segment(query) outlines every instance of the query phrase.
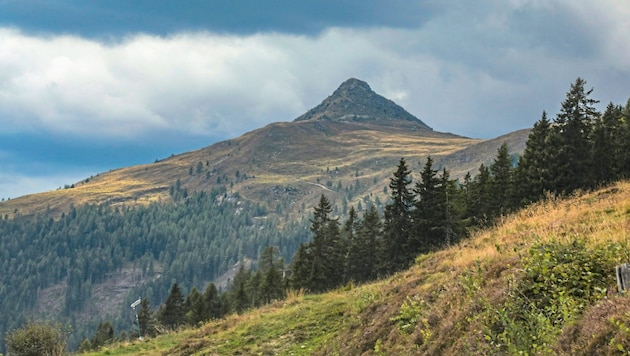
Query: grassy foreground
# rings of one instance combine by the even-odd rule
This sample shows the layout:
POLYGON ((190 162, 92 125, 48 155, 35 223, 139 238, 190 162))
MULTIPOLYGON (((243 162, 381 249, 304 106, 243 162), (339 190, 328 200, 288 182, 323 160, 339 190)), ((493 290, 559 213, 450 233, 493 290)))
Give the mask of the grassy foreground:
POLYGON ((185 330, 145 341, 113 345, 89 355, 284 355, 319 354, 325 355, 458 354, 626 354, 630 349, 630 296, 617 294, 614 266, 630 261, 630 182, 623 182, 598 191, 562 200, 553 199, 530 207, 505 219, 494 229, 477 233, 470 239, 442 251, 418 257, 414 266, 387 279, 360 286, 350 285, 326 294, 314 295, 292 292, 287 299, 247 313, 208 323, 197 329, 185 330))

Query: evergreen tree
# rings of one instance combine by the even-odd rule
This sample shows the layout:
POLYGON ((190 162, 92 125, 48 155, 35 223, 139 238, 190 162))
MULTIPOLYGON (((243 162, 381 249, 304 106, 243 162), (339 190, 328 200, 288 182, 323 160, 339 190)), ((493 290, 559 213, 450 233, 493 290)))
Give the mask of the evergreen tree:
POLYGON ((561 106, 561 110, 556 117, 555 123, 552 127, 552 134, 550 138, 551 165, 554 169, 554 180, 551 188, 554 193, 567 194, 577 190, 591 187, 594 181, 592 168, 593 164, 591 152, 591 138, 593 122, 600 115, 593 106, 597 101, 588 97, 594 89, 585 91, 584 86, 587 82, 578 77, 572 86, 561 106))
POLYGON ((507 144, 503 143, 497 151, 497 155, 490 168, 491 176, 491 185, 492 198, 490 204, 491 214, 491 218, 494 219, 509 212, 512 208, 511 199, 512 201, 512 162, 508 152, 507 144))
POLYGON ((377 277, 376 248, 377 244, 380 240, 382 231, 382 225, 381 218, 375 206, 371 204, 368 209, 364 212, 363 217, 358 223, 356 231, 348 242, 347 267, 347 273, 348 279, 359 283, 372 280, 377 277))
POLYGON ((185 311, 184 306, 184 299, 180 289, 177 283, 174 283, 171 289, 168 297, 164 305, 159 312, 158 321, 164 326, 171 329, 174 329, 183 324, 185 311))
POLYGON ((92 348, 96 349, 100 347, 108 344, 114 341, 114 329, 110 321, 105 321, 100 323, 97 329, 95 336, 92 338, 91 343, 92 348))
POLYGON ((348 212, 348 218, 344 224, 341 230, 342 241, 344 241, 345 245, 344 268, 344 282, 350 281, 354 279, 349 269, 350 256, 351 252, 352 246, 357 238, 357 230, 359 223, 359 221, 356 210, 353 205, 348 212))
POLYGON ((429 251, 433 248, 440 246, 445 242, 444 224, 446 213, 446 206, 445 191, 437 174, 437 170, 433 169, 433 159, 429 156, 420 175, 420 181, 416 182, 414 191, 416 196, 415 209, 413 212, 414 232, 411 237, 407 251, 412 257, 420 253, 429 251))
POLYGON ((519 163, 515 170, 513 191, 515 202, 520 206, 538 201, 544 198, 545 192, 550 191, 552 187, 552 173, 551 158, 552 154, 548 143, 551 133, 551 124, 547 117, 547 113, 543 111, 541 119, 535 123, 526 143, 526 147, 523 154, 519 159, 519 163))
POLYGON ((247 292, 248 284, 252 276, 251 270, 245 268, 243 263, 241 263, 237 272, 229 288, 229 293, 232 304, 232 309, 240 314, 248 308, 250 307, 250 297, 247 292))
POLYGON ((595 182, 600 183, 607 183, 621 178, 621 165, 623 161, 624 150, 624 143, 621 135, 623 124, 623 107, 615 105, 610 102, 600 120, 596 120, 593 131, 593 171, 595 182))
MULTIPOLYGON (((138 318, 137 322, 139 322, 141 335, 144 337, 153 337, 157 335, 156 322, 153 316, 148 298, 142 298, 139 307, 138 314, 138 318)), ((134 320, 134 325, 136 322, 134 320)))
POLYGON ((412 223, 411 210, 414 204, 414 196, 409 186, 412 184, 411 175, 404 158, 401 158, 396 171, 390 179, 389 187, 391 201, 385 206, 384 217, 383 238, 379 247, 378 269, 380 274, 388 274, 405 268, 410 264, 413 255, 408 252, 410 235, 412 234, 412 223))
POLYGON ((309 282, 311 277, 312 259, 310 255, 306 243, 301 243, 292 259, 290 266, 290 278, 289 283, 290 287, 297 290, 302 289, 308 290, 310 286, 309 282))
POLYGON ((206 305, 208 309, 208 316, 207 314, 209 320, 219 318, 223 316, 222 309, 221 300, 219 297, 218 291, 214 283, 209 283, 206 288, 204 292, 204 300, 206 305))
POLYGON ((481 164, 479 168, 479 174, 475 177, 470 185, 469 192, 469 198, 470 204, 467 208, 467 215, 474 226, 488 226, 491 222, 492 215, 490 202, 492 201, 491 180, 490 170, 485 165, 481 164))
POLYGON ((188 325, 194 326, 199 324, 210 319, 209 310, 203 295, 197 290, 194 286, 186 298, 185 305, 185 320, 188 325))
POLYGON ((259 293, 261 298, 261 303, 268 303, 274 300, 282 299, 284 296, 284 292, 282 271, 284 263, 281 257, 279 257, 279 250, 274 246, 268 246, 263 251, 258 264, 258 268, 262 275, 262 280, 259 293))
POLYGON ((313 234, 313 239, 309 246, 309 253, 311 257, 312 266, 308 289, 314 292, 320 292, 339 285, 343 279, 344 251, 340 236, 338 220, 331 217, 332 209, 331 205, 327 197, 322 195, 318 205, 314 210, 314 216, 311 220, 311 231, 313 234))

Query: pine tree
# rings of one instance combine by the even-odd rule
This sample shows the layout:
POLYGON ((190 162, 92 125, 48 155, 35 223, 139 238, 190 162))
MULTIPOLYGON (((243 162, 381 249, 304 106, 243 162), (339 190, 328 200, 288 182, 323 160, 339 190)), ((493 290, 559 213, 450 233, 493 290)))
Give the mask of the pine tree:
POLYGON ((223 309, 220 297, 219 296, 218 291, 215 284, 211 282, 207 285, 203 295, 205 303, 208 309, 208 318, 209 320, 213 319, 217 319, 223 316, 223 309))
POLYGON ((164 305, 160 310, 158 320, 162 325, 171 329, 174 329, 183 324, 184 320, 184 299, 180 289, 177 283, 174 283, 171 289, 168 297, 164 305))
POLYGON ((429 156, 420 175, 420 181, 416 182, 414 191, 416 196, 415 209, 413 212, 414 232, 410 237, 408 251, 412 257, 420 253, 427 252, 434 248, 442 245, 445 241, 444 224, 446 213, 445 196, 445 192, 437 175, 437 170, 433 169, 433 159, 429 156))
POLYGON ((551 165, 554 169, 554 180, 551 188, 554 193, 567 194, 579 189, 591 188, 594 181, 592 172, 593 160, 591 153, 591 138, 593 122, 600 115, 593 106, 597 101, 588 97, 594 89, 585 91, 584 86, 587 82, 578 77, 572 86, 561 106, 561 111, 557 114, 550 138, 551 165))
POLYGON ((141 335, 144 337, 153 337, 157 335, 156 322, 153 316, 150 306, 149 300, 146 298, 142 298, 141 301, 138 312, 138 318, 137 322, 139 322, 141 335))
POLYGON ((274 300, 282 299, 284 296, 284 292, 282 271, 284 267, 282 259, 279 255, 279 251, 277 247, 273 246, 267 246, 262 253, 258 265, 258 269, 261 273, 262 277, 259 294, 261 299, 261 303, 268 303, 274 300))
POLYGON ((470 185, 469 194, 470 205, 467 208, 467 216, 470 217, 471 221, 474 226, 488 226, 492 221, 491 207, 490 203, 492 199, 491 182, 491 177, 489 169, 485 165, 481 164, 479 168, 479 174, 475 177, 470 185))
POLYGON ((507 144, 503 143, 497 151, 497 155, 494 160, 490 168, 491 176, 491 187, 492 197, 490 205, 491 213, 491 218, 494 219, 508 212, 512 209, 511 206, 512 194, 511 190, 512 184, 512 162, 508 152, 507 144))
POLYGON ((360 221, 358 230, 356 235, 358 244, 356 245, 358 258, 357 259, 355 276, 357 277, 357 282, 363 282, 376 279, 377 275, 377 248, 378 244, 382 238, 382 221, 376 206, 372 205, 364 212, 362 220, 360 221))
POLYGON ((379 256, 378 260, 379 264, 379 274, 384 275, 406 268, 410 264, 413 255, 408 252, 410 235, 412 234, 412 223, 411 210, 414 204, 414 196, 409 186, 412 184, 411 175, 404 158, 401 158, 396 171, 390 179, 389 187, 391 200, 385 207, 384 217, 383 238, 379 247, 379 256))
POLYGON ((96 349, 114 341, 114 329, 110 321, 105 321, 100 323, 97 329, 95 336, 92 338, 91 343, 92 348, 96 349))
POLYGON ((352 206, 349 211, 347 220, 345 221, 341 230, 342 241, 343 241, 345 246, 344 257, 344 282, 350 281, 355 279, 350 270, 350 260, 353 246, 356 245, 356 240, 358 239, 357 232, 358 227, 359 223, 359 219, 355 208, 352 206))
POLYGON ((320 292, 339 285, 343 279, 343 275, 344 247, 340 239, 339 224, 338 220, 331 217, 332 209, 330 202, 326 196, 322 195, 318 205, 314 210, 314 215, 311 221, 311 231, 313 234, 313 239, 309 246, 309 253, 312 259, 311 261, 312 265, 308 289, 315 292, 320 292))
POLYGON ((526 147, 523 154, 519 159, 519 163, 515 170, 513 186, 514 200, 518 206, 524 205, 544 199, 545 192, 552 190, 552 173, 551 158, 552 154, 548 146, 548 142, 551 134, 551 123, 547 118, 547 114, 543 111, 541 119, 535 123, 526 143, 526 147))
POLYGON ((235 275, 233 280, 229 287, 229 292, 232 308, 235 311, 239 314, 243 312, 251 306, 250 300, 250 295, 248 295, 248 284, 252 277, 251 270, 245 268, 243 263, 240 263, 239 269, 235 275))
POLYGON ((210 319, 209 312, 206 302, 203 295, 197 290, 194 286, 186 298, 185 305, 185 320, 188 325, 194 326, 199 324, 210 319))
POLYGON ((292 259, 289 269, 290 271, 290 278, 289 283, 290 287, 297 290, 302 289, 308 290, 310 287, 312 264, 312 260, 306 244, 302 243, 298 248, 292 259))
POLYGON ((600 183, 607 183, 621 178, 621 164, 623 160, 623 155, 624 143, 621 139, 623 111, 623 107, 615 105, 610 102, 600 120, 596 120, 593 131, 593 171, 595 182, 600 183))

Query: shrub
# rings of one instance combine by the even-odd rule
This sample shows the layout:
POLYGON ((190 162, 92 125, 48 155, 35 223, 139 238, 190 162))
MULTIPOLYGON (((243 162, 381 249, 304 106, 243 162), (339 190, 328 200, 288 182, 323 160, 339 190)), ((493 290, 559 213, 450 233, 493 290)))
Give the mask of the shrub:
POLYGON ((6 337, 7 348, 10 355, 19 356, 59 356, 64 354, 66 347, 66 336, 61 325, 42 322, 31 322, 26 325, 9 333, 6 337))

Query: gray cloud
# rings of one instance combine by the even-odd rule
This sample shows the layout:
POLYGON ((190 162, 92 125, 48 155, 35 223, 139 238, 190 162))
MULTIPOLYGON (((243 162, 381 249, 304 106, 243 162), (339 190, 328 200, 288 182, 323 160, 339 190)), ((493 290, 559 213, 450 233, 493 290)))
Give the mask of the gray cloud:
POLYGON ((120 142, 151 142, 152 138, 164 136, 230 138, 275 121, 289 121, 316 105, 349 76, 365 80, 379 93, 394 100, 437 130, 477 137, 492 137, 532 125, 544 110, 554 114, 570 85, 579 75, 595 88, 595 98, 624 104, 629 95, 627 85, 630 80, 630 24, 630 4, 624 1, 608 0, 596 2, 513 0, 499 3, 448 1, 432 4, 430 16, 424 16, 418 26, 392 27, 330 27, 311 35, 276 32, 233 34, 198 31, 173 33, 168 35, 133 34, 105 41, 62 34, 31 34, 8 28, 0 29, 0 122, 3 134, 35 132, 70 138, 75 137, 120 142))

